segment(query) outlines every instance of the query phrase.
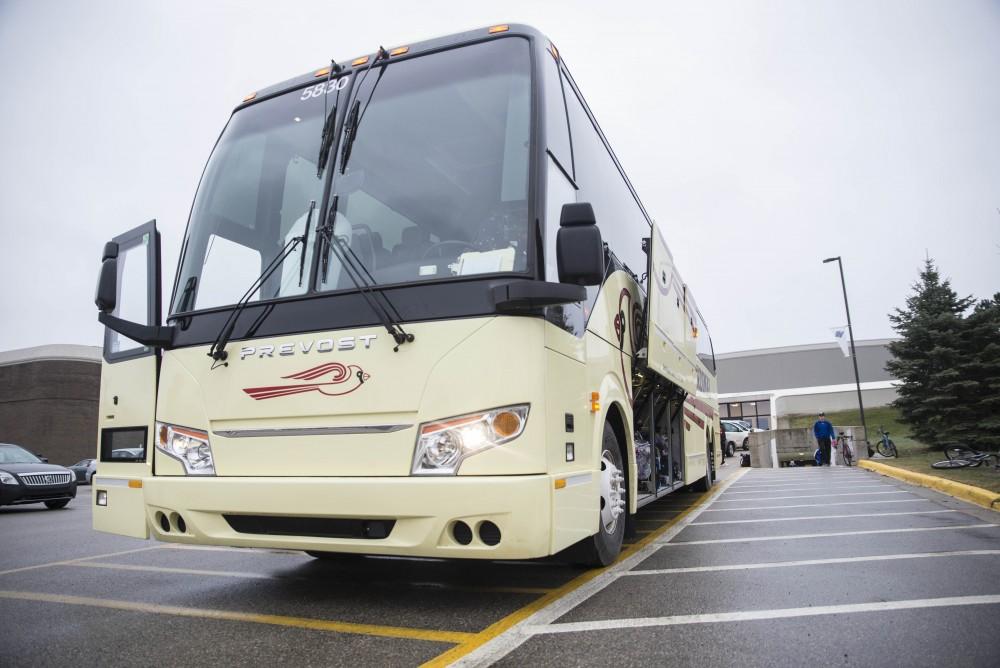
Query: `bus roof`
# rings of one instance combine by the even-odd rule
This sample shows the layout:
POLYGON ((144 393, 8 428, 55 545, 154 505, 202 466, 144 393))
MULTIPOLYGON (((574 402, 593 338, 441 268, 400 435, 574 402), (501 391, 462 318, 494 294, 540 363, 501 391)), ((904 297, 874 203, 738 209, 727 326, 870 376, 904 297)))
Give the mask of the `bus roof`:
MULTIPOLYGON (((404 45, 385 49, 391 54, 399 50, 398 55, 392 56, 394 60, 408 58, 461 45, 474 43, 504 36, 516 35, 547 40, 545 35, 533 27, 521 24, 499 24, 404 45)), ((316 81, 321 81, 327 74, 329 63, 317 69, 256 91, 237 106, 235 110, 316 81)), ((372 52, 338 63, 345 73, 368 66, 370 60, 376 54, 372 52)))

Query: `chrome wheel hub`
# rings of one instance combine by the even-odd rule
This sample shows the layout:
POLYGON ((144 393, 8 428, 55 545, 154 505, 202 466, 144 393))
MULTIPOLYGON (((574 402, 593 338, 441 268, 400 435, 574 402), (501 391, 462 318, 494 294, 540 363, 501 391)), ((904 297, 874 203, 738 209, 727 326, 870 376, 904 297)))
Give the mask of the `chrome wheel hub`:
POLYGON ((625 501, 624 476, 621 470, 615 464, 610 453, 606 450, 602 453, 601 464, 601 521, 604 531, 610 534, 614 533, 617 527, 618 518, 625 512, 625 501))

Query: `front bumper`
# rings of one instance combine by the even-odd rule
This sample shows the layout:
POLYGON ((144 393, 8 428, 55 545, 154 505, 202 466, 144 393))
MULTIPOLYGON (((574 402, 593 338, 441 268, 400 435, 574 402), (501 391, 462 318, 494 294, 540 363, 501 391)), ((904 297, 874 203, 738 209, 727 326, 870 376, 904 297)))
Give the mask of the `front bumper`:
MULTIPOLYGON (((521 476, 473 476, 441 478, 388 477, 376 478, 206 478, 144 477, 141 489, 126 489, 137 506, 140 493, 145 525, 157 539, 170 542, 450 558, 518 559, 546 556, 559 546, 552 539, 568 524, 590 524, 588 513, 553 511, 554 504, 576 508, 590 485, 581 485, 571 490, 555 490, 551 475, 529 475, 521 476), (333 537, 249 533, 235 530, 225 515, 257 516, 294 522, 303 518, 318 518, 395 521, 388 536, 383 538, 333 537), (492 546, 482 540, 478 530, 488 521, 500 528, 500 541, 492 546), (454 525, 461 520, 472 530, 473 538, 466 546, 455 540, 454 525), (552 531, 555 517, 560 530, 552 531)), ((109 507, 95 507, 95 515, 112 512, 117 499, 109 495, 109 507)), ((587 535, 586 529, 577 527, 575 536, 564 537, 561 543, 587 535)))
POLYGON ((71 499, 76 497, 76 481, 71 479, 69 483, 58 485, 26 485, 20 482, 18 485, 0 484, 0 506, 7 505, 17 505, 71 499))

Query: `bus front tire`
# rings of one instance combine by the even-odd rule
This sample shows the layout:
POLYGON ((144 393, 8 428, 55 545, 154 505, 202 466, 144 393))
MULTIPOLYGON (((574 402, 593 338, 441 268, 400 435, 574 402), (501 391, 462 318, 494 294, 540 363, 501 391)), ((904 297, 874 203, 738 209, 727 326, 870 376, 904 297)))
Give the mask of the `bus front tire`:
POLYGON ((607 566, 614 562, 620 553, 625 533, 628 514, 628 485, 626 480, 621 450, 616 436, 609 423, 605 423, 603 434, 600 467, 600 503, 599 524, 597 533, 572 548, 574 561, 586 566, 600 567, 607 566))

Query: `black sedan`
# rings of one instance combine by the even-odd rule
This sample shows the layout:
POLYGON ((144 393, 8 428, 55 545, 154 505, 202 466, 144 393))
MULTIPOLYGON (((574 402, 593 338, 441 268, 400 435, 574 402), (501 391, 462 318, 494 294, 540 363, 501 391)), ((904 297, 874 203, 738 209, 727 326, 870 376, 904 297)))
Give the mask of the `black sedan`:
POLYGON ((33 503, 44 503, 50 509, 64 508, 76 495, 76 475, 65 467, 45 463, 35 455, 16 445, 0 443, 0 506, 33 503))

